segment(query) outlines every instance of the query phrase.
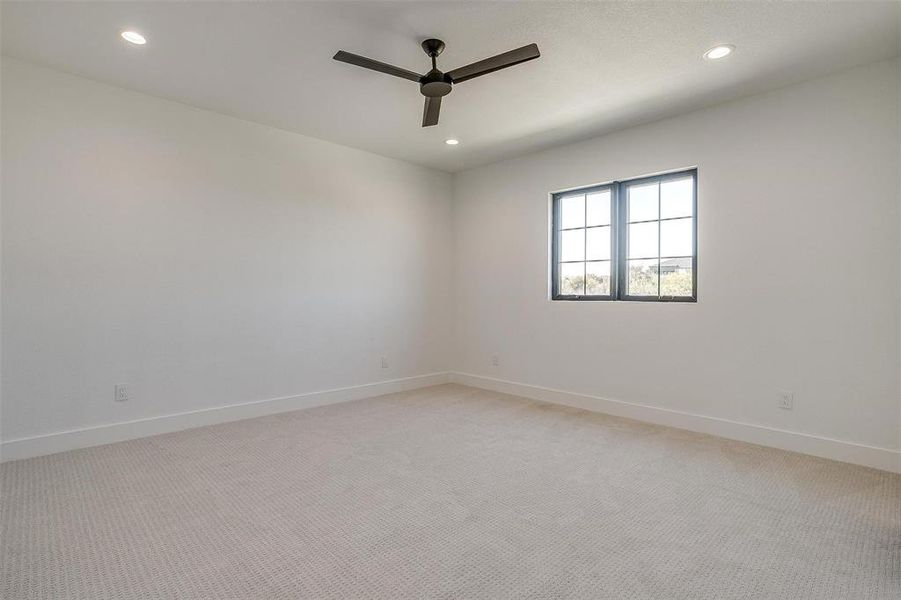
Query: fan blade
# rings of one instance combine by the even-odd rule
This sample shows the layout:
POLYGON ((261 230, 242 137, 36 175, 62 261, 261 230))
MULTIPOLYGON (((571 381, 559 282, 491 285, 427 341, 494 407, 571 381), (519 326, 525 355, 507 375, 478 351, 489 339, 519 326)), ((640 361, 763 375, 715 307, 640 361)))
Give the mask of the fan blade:
POLYGON ((333 58, 335 60, 402 78, 417 82, 419 82, 422 76, 411 71, 361 56, 343 51, 338 51, 333 58))
POLYGON ((422 127, 435 126, 438 122, 441 103, 442 98, 440 97, 426 97, 425 100, 422 124, 422 127))
POLYGON ((459 83, 483 75, 508 67, 538 58, 540 54, 538 47, 535 43, 500 54, 453 70, 447 73, 454 83, 459 83))

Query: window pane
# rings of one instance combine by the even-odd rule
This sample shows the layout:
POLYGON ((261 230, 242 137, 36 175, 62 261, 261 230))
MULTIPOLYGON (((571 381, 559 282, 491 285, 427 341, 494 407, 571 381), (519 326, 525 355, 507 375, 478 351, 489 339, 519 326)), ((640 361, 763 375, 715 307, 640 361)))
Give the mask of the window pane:
POLYGON ((561 240, 560 257, 560 261, 579 261, 584 260, 585 242, 585 229, 577 229, 575 230, 560 232, 561 240))
POLYGON ((655 222, 650 223, 630 224, 628 235, 628 258, 648 258, 658 256, 658 230, 659 224, 655 222))
POLYGON ((563 263, 559 265, 560 280, 558 288, 559 295, 584 295, 584 275, 585 263, 563 263))
POLYGON ((660 269, 660 294, 663 296, 692 296, 692 258, 681 258, 679 259, 667 259, 661 260, 660 269))
POLYGON ((692 218, 687 218, 661 222, 660 226, 661 244, 661 256, 689 256, 693 255, 693 245, 692 218))
POLYGON ((658 194, 659 182, 630 186, 628 188, 628 217, 630 222, 652 220, 658 218, 658 194))
POLYGON ((602 262, 592 262, 586 263, 586 295, 601 295, 606 296, 610 294, 610 261, 604 261, 602 262))
POLYGON ((678 179, 665 182, 661 185, 661 218, 669 218, 687 216, 692 216, 693 212, 693 177, 678 179))
POLYGON ((584 195, 575 195, 563 197, 559 200, 561 213, 560 224, 560 229, 565 229, 579 227, 583 227, 585 223, 585 196, 584 195))
POLYGON ((606 260, 610 259, 611 246, 610 231, 610 226, 591 228, 586 230, 587 255, 586 260, 606 260))
POLYGON ((658 259, 652 260, 628 260, 627 288, 627 294, 633 296, 658 296, 658 259))
POLYGON ((587 195, 587 225, 591 226, 596 225, 609 225, 611 221, 611 207, 610 203, 611 195, 610 189, 587 195))

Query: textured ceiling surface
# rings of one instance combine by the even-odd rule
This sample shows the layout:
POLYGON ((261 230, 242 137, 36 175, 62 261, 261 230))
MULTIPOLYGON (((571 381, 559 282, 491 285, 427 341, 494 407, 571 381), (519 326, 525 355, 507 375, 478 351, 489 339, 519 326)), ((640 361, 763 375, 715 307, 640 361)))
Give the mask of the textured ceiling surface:
POLYGON ((176 101, 452 172, 626 127, 900 54, 901 2, 700 2, 585 3, 557 2, 7 2, 2 3, 2 44, 6 55, 176 101), (444 101, 439 126, 421 129, 422 100, 416 84, 331 60, 339 48, 419 72, 427 71, 428 59, 418 45, 426 37, 439 37, 448 45, 438 64, 444 71, 535 41, 543 53, 540 59, 459 84, 444 101), (737 52, 719 63, 701 59, 705 49, 722 42, 736 44, 737 52), (149 43, 141 47, 122 42, 117 33, 130 28, 146 34, 149 43), (462 141, 456 148, 442 143, 448 136, 462 141))

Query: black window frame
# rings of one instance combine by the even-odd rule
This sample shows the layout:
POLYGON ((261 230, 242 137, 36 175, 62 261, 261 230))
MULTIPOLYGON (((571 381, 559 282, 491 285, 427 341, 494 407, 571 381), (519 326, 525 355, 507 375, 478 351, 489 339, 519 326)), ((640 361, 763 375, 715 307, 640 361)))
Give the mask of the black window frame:
MULTIPOLYGON (((565 190, 551 194, 551 301, 619 301, 642 302, 679 302, 696 303, 698 298, 697 286, 698 272, 698 171, 696 167, 654 175, 565 190), (626 283, 628 255, 628 208, 626 198, 626 187, 653 182, 662 183, 666 181, 684 178, 691 175, 693 181, 692 208, 692 296, 663 296, 659 294, 660 262, 665 259, 676 259, 689 257, 665 257, 660 255, 660 228, 658 224, 658 296, 631 295, 626 293, 626 283), (574 194, 589 194, 610 189, 611 207, 610 231, 611 235, 610 274, 610 295, 565 295, 559 293, 559 282, 561 230, 558 226, 561 218, 561 199, 574 194)), ((658 218, 646 221, 659 223, 686 217, 661 218, 658 194, 658 218)), ((570 229, 588 229, 601 226, 587 226, 587 220, 583 227, 570 229)), ((603 261, 588 261, 587 256, 583 256, 583 261, 568 261, 586 263, 603 261)))

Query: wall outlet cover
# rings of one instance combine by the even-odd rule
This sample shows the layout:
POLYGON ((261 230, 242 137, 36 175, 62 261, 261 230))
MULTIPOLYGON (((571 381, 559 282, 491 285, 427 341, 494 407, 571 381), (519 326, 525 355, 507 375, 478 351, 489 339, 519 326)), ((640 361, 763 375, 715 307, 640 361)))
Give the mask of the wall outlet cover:
POLYGON ((777 400, 779 408, 786 410, 793 410, 793 405, 794 397, 792 392, 786 392, 784 391, 779 393, 777 400))

